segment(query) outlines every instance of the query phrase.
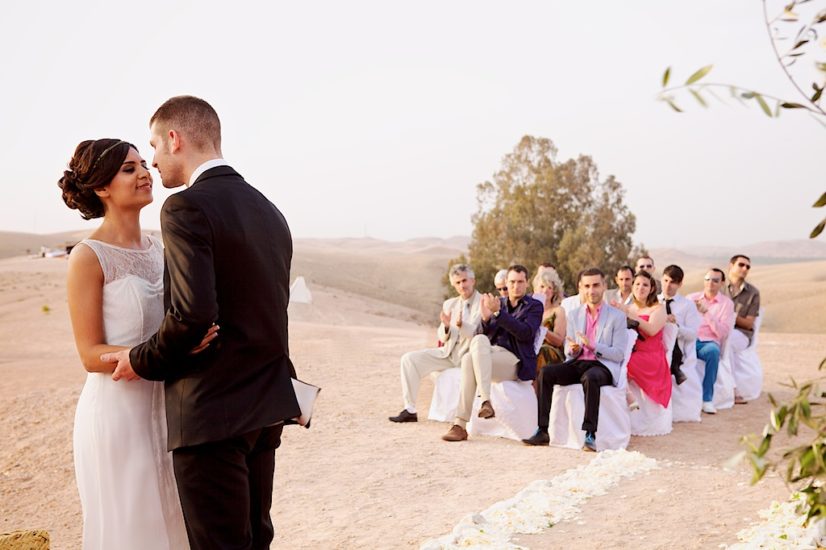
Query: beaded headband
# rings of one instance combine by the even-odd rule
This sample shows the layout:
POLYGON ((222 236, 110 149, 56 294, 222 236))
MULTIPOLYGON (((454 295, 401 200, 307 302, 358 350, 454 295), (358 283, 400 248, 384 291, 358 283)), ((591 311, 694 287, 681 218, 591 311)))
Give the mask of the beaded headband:
POLYGON ((125 141, 120 140, 103 150, 94 162, 89 172, 91 174, 95 169, 98 164, 105 155, 114 148, 121 144, 126 143, 125 141))

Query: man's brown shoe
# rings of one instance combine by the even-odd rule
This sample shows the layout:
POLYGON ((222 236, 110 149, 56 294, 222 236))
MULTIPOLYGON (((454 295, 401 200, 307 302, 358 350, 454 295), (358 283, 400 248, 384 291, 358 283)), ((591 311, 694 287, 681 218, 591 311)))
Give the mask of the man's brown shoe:
POLYGON ((454 424, 446 434, 442 436, 442 439, 446 441, 454 442, 466 440, 468 439, 468 435, 467 431, 463 428, 459 426, 454 424))
POLYGON ((495 417, 495 412, 490 402, 491 401, 484 401, 480 407, 478 414, 478 417, 486 419, 495 417))

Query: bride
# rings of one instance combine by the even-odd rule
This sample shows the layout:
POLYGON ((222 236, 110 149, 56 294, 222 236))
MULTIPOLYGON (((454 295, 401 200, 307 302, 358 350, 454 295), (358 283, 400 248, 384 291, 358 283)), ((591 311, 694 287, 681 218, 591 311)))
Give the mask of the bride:
MULTIPOLYGON (((163 252, 160 240, 140 233, 140 210, 152 202, 152 176, 134 145, 115 139, 86 140, 79 144, 59 184, 67 207, 78 210, 84 219, 103 218, 101 226, 75 247, 70 255, 67 278, 68 303, 77 350, 88 375, 77 405, 73 439, 75 470, 83 513, 83 549, 171 549, 189 548, 173 472, 171 456, 166 450, 166 424, 162 383, 144 380, 114 382, 110 377, 115 364, 100 362, 101 354, 125 349, 144 341, 158 329, 164 314, 163 293, 163 252)), ((218 335, 214 326, 193 353, 203 350, 218 335)))

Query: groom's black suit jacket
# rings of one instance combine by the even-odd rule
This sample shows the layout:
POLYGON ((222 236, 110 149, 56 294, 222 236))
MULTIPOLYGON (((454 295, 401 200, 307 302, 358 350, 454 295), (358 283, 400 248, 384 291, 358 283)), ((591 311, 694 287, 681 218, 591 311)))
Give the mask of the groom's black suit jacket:
POLYGON ((169 197, 162 208, 161 221, 165 250, 165 316, 157 333, 129 353, 133 369, 141 378, 165 381, 169 449, 220 441, 300 415, 290 377, 296 375, 288 353, 288 327, 289 275, 293 243, 285 218, 272 203, 227 165, 206 170, 191 187, 169 197), (213 323, 220 325, 219 336, 201 354, 189 355, 213 323))

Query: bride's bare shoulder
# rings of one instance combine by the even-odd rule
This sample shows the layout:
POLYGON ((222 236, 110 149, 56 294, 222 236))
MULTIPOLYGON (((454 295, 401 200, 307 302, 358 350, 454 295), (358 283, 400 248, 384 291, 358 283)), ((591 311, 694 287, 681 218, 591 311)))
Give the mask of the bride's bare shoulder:
POLYGON ((98 280, 103 280, 103 271, 97 253, 89 246, 85 243, 81 242, 73 248, 69 256, 68 269, 68 278, 78 277, 82 278, 89 277, 93 277, 98 280))

